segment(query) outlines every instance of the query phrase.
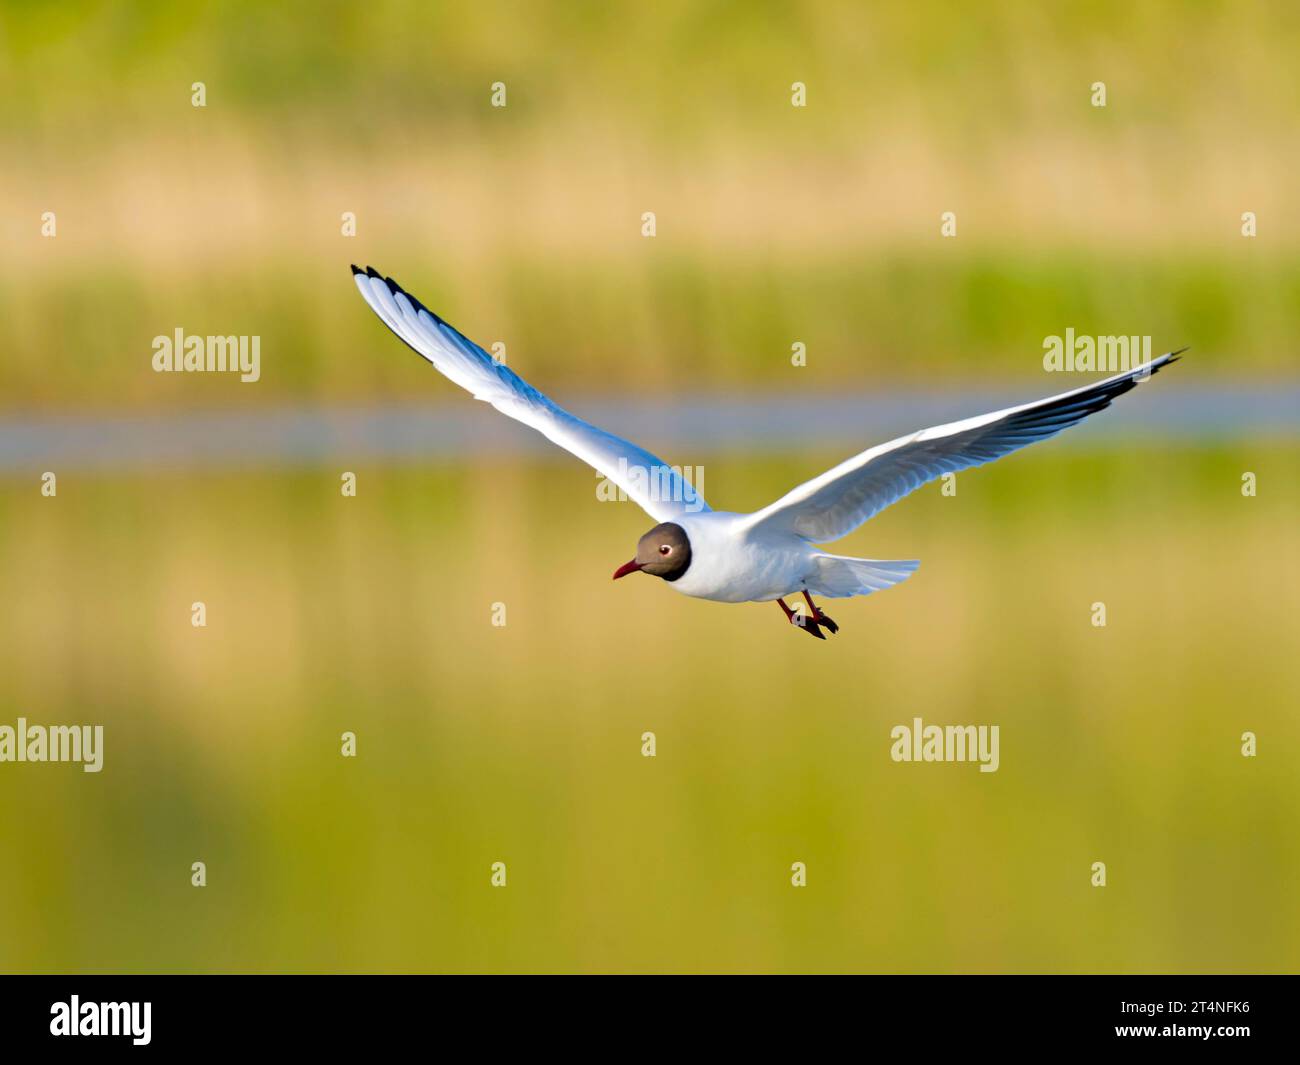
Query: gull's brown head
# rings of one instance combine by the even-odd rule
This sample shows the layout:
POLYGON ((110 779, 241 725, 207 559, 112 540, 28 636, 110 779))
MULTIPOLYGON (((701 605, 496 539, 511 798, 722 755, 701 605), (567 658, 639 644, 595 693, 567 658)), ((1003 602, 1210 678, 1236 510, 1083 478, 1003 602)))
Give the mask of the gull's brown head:
POLYGON ((617 579, 633 572, 642 571, 669 581, 675 581, 685 573, 691 561, 691 546, 685 530, 679 525, 670 522, 658 525, 641 537, 635 557, 617 570, 612 577, 617 579))

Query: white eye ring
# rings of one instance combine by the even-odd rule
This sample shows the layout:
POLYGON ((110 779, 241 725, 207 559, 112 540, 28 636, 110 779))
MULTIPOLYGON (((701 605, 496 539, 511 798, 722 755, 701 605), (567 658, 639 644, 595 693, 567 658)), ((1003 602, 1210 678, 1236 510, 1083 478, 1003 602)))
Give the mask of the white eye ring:
POLYGON ((661 555, 667 555, 671 553, 672 549, 669 545, 661 545, 659 549, 661 555))

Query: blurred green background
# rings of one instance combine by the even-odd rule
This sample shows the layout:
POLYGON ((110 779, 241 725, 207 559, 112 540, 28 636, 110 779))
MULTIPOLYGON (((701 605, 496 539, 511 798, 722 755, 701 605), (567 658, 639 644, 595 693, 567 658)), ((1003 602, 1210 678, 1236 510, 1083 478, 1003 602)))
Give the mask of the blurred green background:
MULTIPOLYGON (((726 607, 679 598, 651 580, 608 581, 649 521, 634 506, 595 506, 591 472, 562 455, 430 457, 420 462, 141 472, 60 467, 57 498, 40 496, 41 455, 7 463, 0 480, 0 722, 104 723, 106 769, 0 764, 0 967, 7 971, 1293 971, 1300 965, 1296 437, 1242 427, 1204 440, 1107 437, 1052 443, 961 478, 956 498, 930 485, 836 547, 847 554, 923 559, 919 574, 900 589, 834 606, 841 635, 818 645, 785 627, 775 606, 726 607), (912 720, 1001 726, 1001 769, 891 763, 889 729, 912 720), (357 498, 339 495, 339 470, 358 472, 357 498), (357 732, 359 757, 338 756, 342 731, 357 732), (190 627, 191 601, 207 602, 208 628, 190 627), (791 862, 808 863, 808 888, 790 887, 791 862), (1243 731, 1259 734, 1259 758, 1240 756, 1243 731), (189 886, 193 861, 207 862, 209 887, 189 886), (509 887, 488 886, 496 860, 508 863, 509 887), (1107 862, 1108 887, 1089 886, 1092 862, 1107 862), (657 733, 658 757, 640 757, 643 731, 657 733), (1259 496, 1241 496, 1242 472, 1259 475, 1259 496)), ((1152 334, 1157 351, 1191 343, 1193 355, 1149 387, 1295 388, 1299 326, 1300 9, 1287 3, 891 4, 203 4, 172 7, 5 3, 0 16, 0 421, 357 405, 471 403, 386 335, 352 290, 345 264, 374 262, 479 342, 506 341, 511 365, 579 413, 585 397, 709 393, 762 397, 1012 384, 1024 399, 1080 383, 1042 373, 1042 338, 1055 333, 1152 334), (262 336, 262 380, 152 373, 150 339, 174 330, 262 336), (939 214, 957 212, 958 238, 940 239, 939 214), (790 107, 791 82, 808 84, 808 108, 790 107), (1259 237, 1240 236, 1241 212, 1257 212, 1259 237), (657 212, 658 236, 640 237, 641 212, 657 212), (58 237, 40 237, 43 211, 57 212, 58 237), (494 81, 507 84, 508 107, 488 106, 494 81), (1092 82, 1107 83, 1108 107, 1089 105, 1092 82)), ((671 461, 705 462, 714 507, 752 510, 849 453, 812 445, 757 459, 739 447, 683 457, 668 438, 645 440, 671 461)))

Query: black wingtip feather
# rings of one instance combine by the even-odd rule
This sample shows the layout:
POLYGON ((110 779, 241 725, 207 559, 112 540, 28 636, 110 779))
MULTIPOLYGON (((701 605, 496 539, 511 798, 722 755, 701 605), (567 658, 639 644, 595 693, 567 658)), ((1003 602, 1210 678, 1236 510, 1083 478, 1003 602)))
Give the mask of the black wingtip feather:
POLYGON ((391 277, 382 278, 393 294, 403 293, 417 312, 423 311, 440 324, 446 325, 445 321, 436 313, 431 310, 411 293, 405 290, 391 277))
POLYGON ((352 275, 356 275, 364 272, 358 268, 355 264, 350 264, 352 275))
MULTIPOLYGON (((400 293, 405 295, 417 312, 422 310, 442 326, 448 324, 439 315, 432 311, 413 295, 405 290, 393 278, 380 275, 373 267, 367 266, 364 272, 366 276, 383 281, 393 295, 400 293)), ((353 264, 352 269, 354 275, 364 273, 353 264)))

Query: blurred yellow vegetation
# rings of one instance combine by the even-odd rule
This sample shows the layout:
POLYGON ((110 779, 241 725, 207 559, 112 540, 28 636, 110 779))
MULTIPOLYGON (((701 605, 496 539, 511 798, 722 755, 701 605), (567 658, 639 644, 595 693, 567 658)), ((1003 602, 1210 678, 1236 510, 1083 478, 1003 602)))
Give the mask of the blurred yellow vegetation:
MULTIPOLYGON (((40 463, 0 482, 0 719, 105 724, 105 768, 0 766, 0 966, 8 971, 1294 971, 1300 958, 1297 607, 1295 440, 1168 446, 1150 438, 1095 452, 1051 444, 962 477, 956 498, 929 486, 842 544, 847 553, 923 560, 902 587, 834 608, 841 635, 815 646, 769 606, 721 607, 608 575, 649 523, 632 505, 596 506, 590 472, 575 464, 479 461, 358 470, 357 498, 340 496, 337 469, 96 476, 61 468, 56 498, 39 495, 40 463), (1001 769, 892 764, 888 730, 913 718, 1002 727, 1001 769), (509 887, 487 886, 496 860, 509 863, 509 887), (792 861, 807 862, 808 888, 790 889, 792 861), (1259 496, 1240 496, 1244 469, 1260 473, 1259 496), (1246 729, 1261 737, 1257 759, 1238 754, 1246 729), (208 887, 189 887, 193 861, 208 863, 208 887), (1094 860, 1109 866, 1105 890, 1088 886, 1094 860), (342 732, 357 733, 358 757, 339 757, 342 732), (639 755, 645 729, 659 738, 654 760, 639 755)), ((355 296, 346 265, 372 261, 479 342, 506 341, 510 365, 567 404, 585 392, 827 393, 898 384, 934 388, 1040 373, 1045 335, 1152 334, 1157 350, 1192 344, 1186 380, 1293 380, 1299 320, 1300 6, 1278 3, 956 3, 241 3, 3 5, 0 25, 0 408, 6 418, 467 399, 400 348, 355 296), (262 336, 260 382, 152 373, 150 341, 175 330, 262 336), (940 212, 957 213, 957 237, 939 237, 940 212), (508 107, 488 106, 494 81, 508 84, 508 107), (1258 213, 1259 237, 1240 236, 1245 210, 1258 213), (638 235, 645 210, 657 212, 657 236, 638 235)), ((752 509, 844 455, 708 461, 714 505, 752 509)))

